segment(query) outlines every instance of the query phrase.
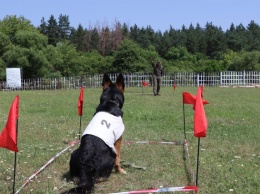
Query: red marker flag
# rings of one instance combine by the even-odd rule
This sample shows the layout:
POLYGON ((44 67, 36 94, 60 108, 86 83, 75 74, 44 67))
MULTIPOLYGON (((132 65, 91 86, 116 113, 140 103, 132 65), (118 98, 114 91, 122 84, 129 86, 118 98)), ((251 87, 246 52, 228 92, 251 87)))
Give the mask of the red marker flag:
MULTIPOLYGON (((193 95, 187 92, 183 92, 182 95, 183 93, 183 104, 190 104, 195 105, 196 100, 196 96, 193 95)), ((202 100, 203 104, 207 104, 209 103, 205 100, 202 100)))
POLYGON ((187 92, 183 92, 182 95, 183 93, 183 104, 193 104, 194 106, 196 98, 196 97, 191 94, 187 92))
POLYGON ((195 107, 194 118, 194 136, 197 137, 206 137, 206 132, 208 125, 208 124, 204 108, 203 103, 202 97, 203 91, 203 86, 200 86, 198 89, 196 97, 195 107))
POLYGON ((17 129, 16 131, 17 126, 16 124, 19 114, 18 108, 19 110, 19 96, 16 96, 10 108, 8 119, 5 127, 0 135, 0 147, 2 147, 10 150, 16 152, 18 152, 17 143, 17 129))
POLYGON ((149 86, 148 82, 143 81, 142 84, 144 87, 148 87, 149 86))
POLYGON ((84 87, 81 87, 80 89, 80 93, 78 101, 78 115, 81 116, 82 116, 83 112, 83 106, 84 92, 84 87))
POLYGON ((174 83, 173 87, 175 92, 177 85, 176 87, 176 83, 174 83))

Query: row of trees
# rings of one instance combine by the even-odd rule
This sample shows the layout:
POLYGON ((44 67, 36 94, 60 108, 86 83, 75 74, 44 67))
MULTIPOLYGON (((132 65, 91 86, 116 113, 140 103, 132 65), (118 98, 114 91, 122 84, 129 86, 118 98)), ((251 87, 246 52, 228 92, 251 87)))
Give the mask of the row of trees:
POLYGON ((69 16, 65 15, 60 15, 57 21, 52 14, 47 22, 43 17, 40 26, 36 27, 31 24, 31 22, 23 17, 7 16, 2 20, 0 20, 0 79, 5 79, 5 67, 22 67, 24 78, 69 76, 108 72, 112 73, 117 72, 127 73, 134 72, 151 72, 151 66, 148 58, 160 59, 163 63, 165 70, 169 72, 178 71, 214 71, 239 70, 260 71, 260 26, 253 21, 251 21, 246 28, 241 24, 237 26, 231 24, 230 28, 225 32, 219 27, 215 26, 211 23, 207 23, 203 29, 198 23, 195 27, 191 24, 188 28, 184 26, 180 29, 175 29, 171 27, 164 32, 159 31, 155 32, 150 26, 140 28, 136 25, 130 27, 125 24, 121 24, 116 21, 112 27, 106 26, 90 26, 84 29, 81 24, 76 28, 70 27, 69 16))

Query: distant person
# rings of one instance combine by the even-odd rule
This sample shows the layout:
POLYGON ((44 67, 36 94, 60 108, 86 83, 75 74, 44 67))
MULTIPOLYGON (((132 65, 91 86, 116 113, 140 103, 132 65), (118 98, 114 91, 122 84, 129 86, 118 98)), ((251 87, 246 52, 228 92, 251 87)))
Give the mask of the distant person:
POLYGON ((160 95, 160 93, 161 79, 163 72, 163 67, 160 61, 161 60, 157 60, 157 63, 155 64, 152 59, 151 57, 150 60, 150 61, 152 65, 153 69, 153 90, 154 96, 159 95, 160 95))

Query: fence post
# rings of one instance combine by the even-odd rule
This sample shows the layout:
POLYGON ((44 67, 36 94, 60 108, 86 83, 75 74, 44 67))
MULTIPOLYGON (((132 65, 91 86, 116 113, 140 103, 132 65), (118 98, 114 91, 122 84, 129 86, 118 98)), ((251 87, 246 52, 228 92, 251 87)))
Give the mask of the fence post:
POLYGON ((246 85, 245 77, 246 75, 245 76, 245 71, 243 71, 243 85, 246 85))
POLYGON ((199 87, 199 73, 197 73, 197 87, 199 87))
POLYGON ((222 86, 222 72, 220 72, 220 86, 222 86))

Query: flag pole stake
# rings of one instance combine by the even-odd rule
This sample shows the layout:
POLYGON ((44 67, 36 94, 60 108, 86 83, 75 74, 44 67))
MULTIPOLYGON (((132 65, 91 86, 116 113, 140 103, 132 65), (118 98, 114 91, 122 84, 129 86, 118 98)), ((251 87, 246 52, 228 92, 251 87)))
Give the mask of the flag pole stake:
POLYGON ((82 118, 81 120, 82 116, 80 116, 80 125, 79 129, 78 138, 80 141, 81 131, 81 122, 82 118))
POLYGON ((185 115, 185 111, 184 102, 183 104, 183 114, 184 128, 184 137, 186 141, 186 124, 185 115))
POLYGON ((198 138, 198 144, 197 157, 197 163, 196 176, 196 186, 198 186, 198 181, 199 167, 199 161, 200 147, 200 138, 198 138))
MULTIPOLYGON (((16 164, 17 158, 17 154, 15 151, 14 162, 14 175, 13 179, 14 177, 13 186, 13 194, 15 193, 15 189, 16 179, 16 164)), ((18 143, 17 138, 18 140, 17 136, 18 138, 18 120, 17 118, 16 125, 16 146, 18 143)))
POLYGON ((15 187, 16 173, 16 161, 17 155, 15 151, 14 164, 14 175, 13 188, 13 194, 15 193, 15 187))

